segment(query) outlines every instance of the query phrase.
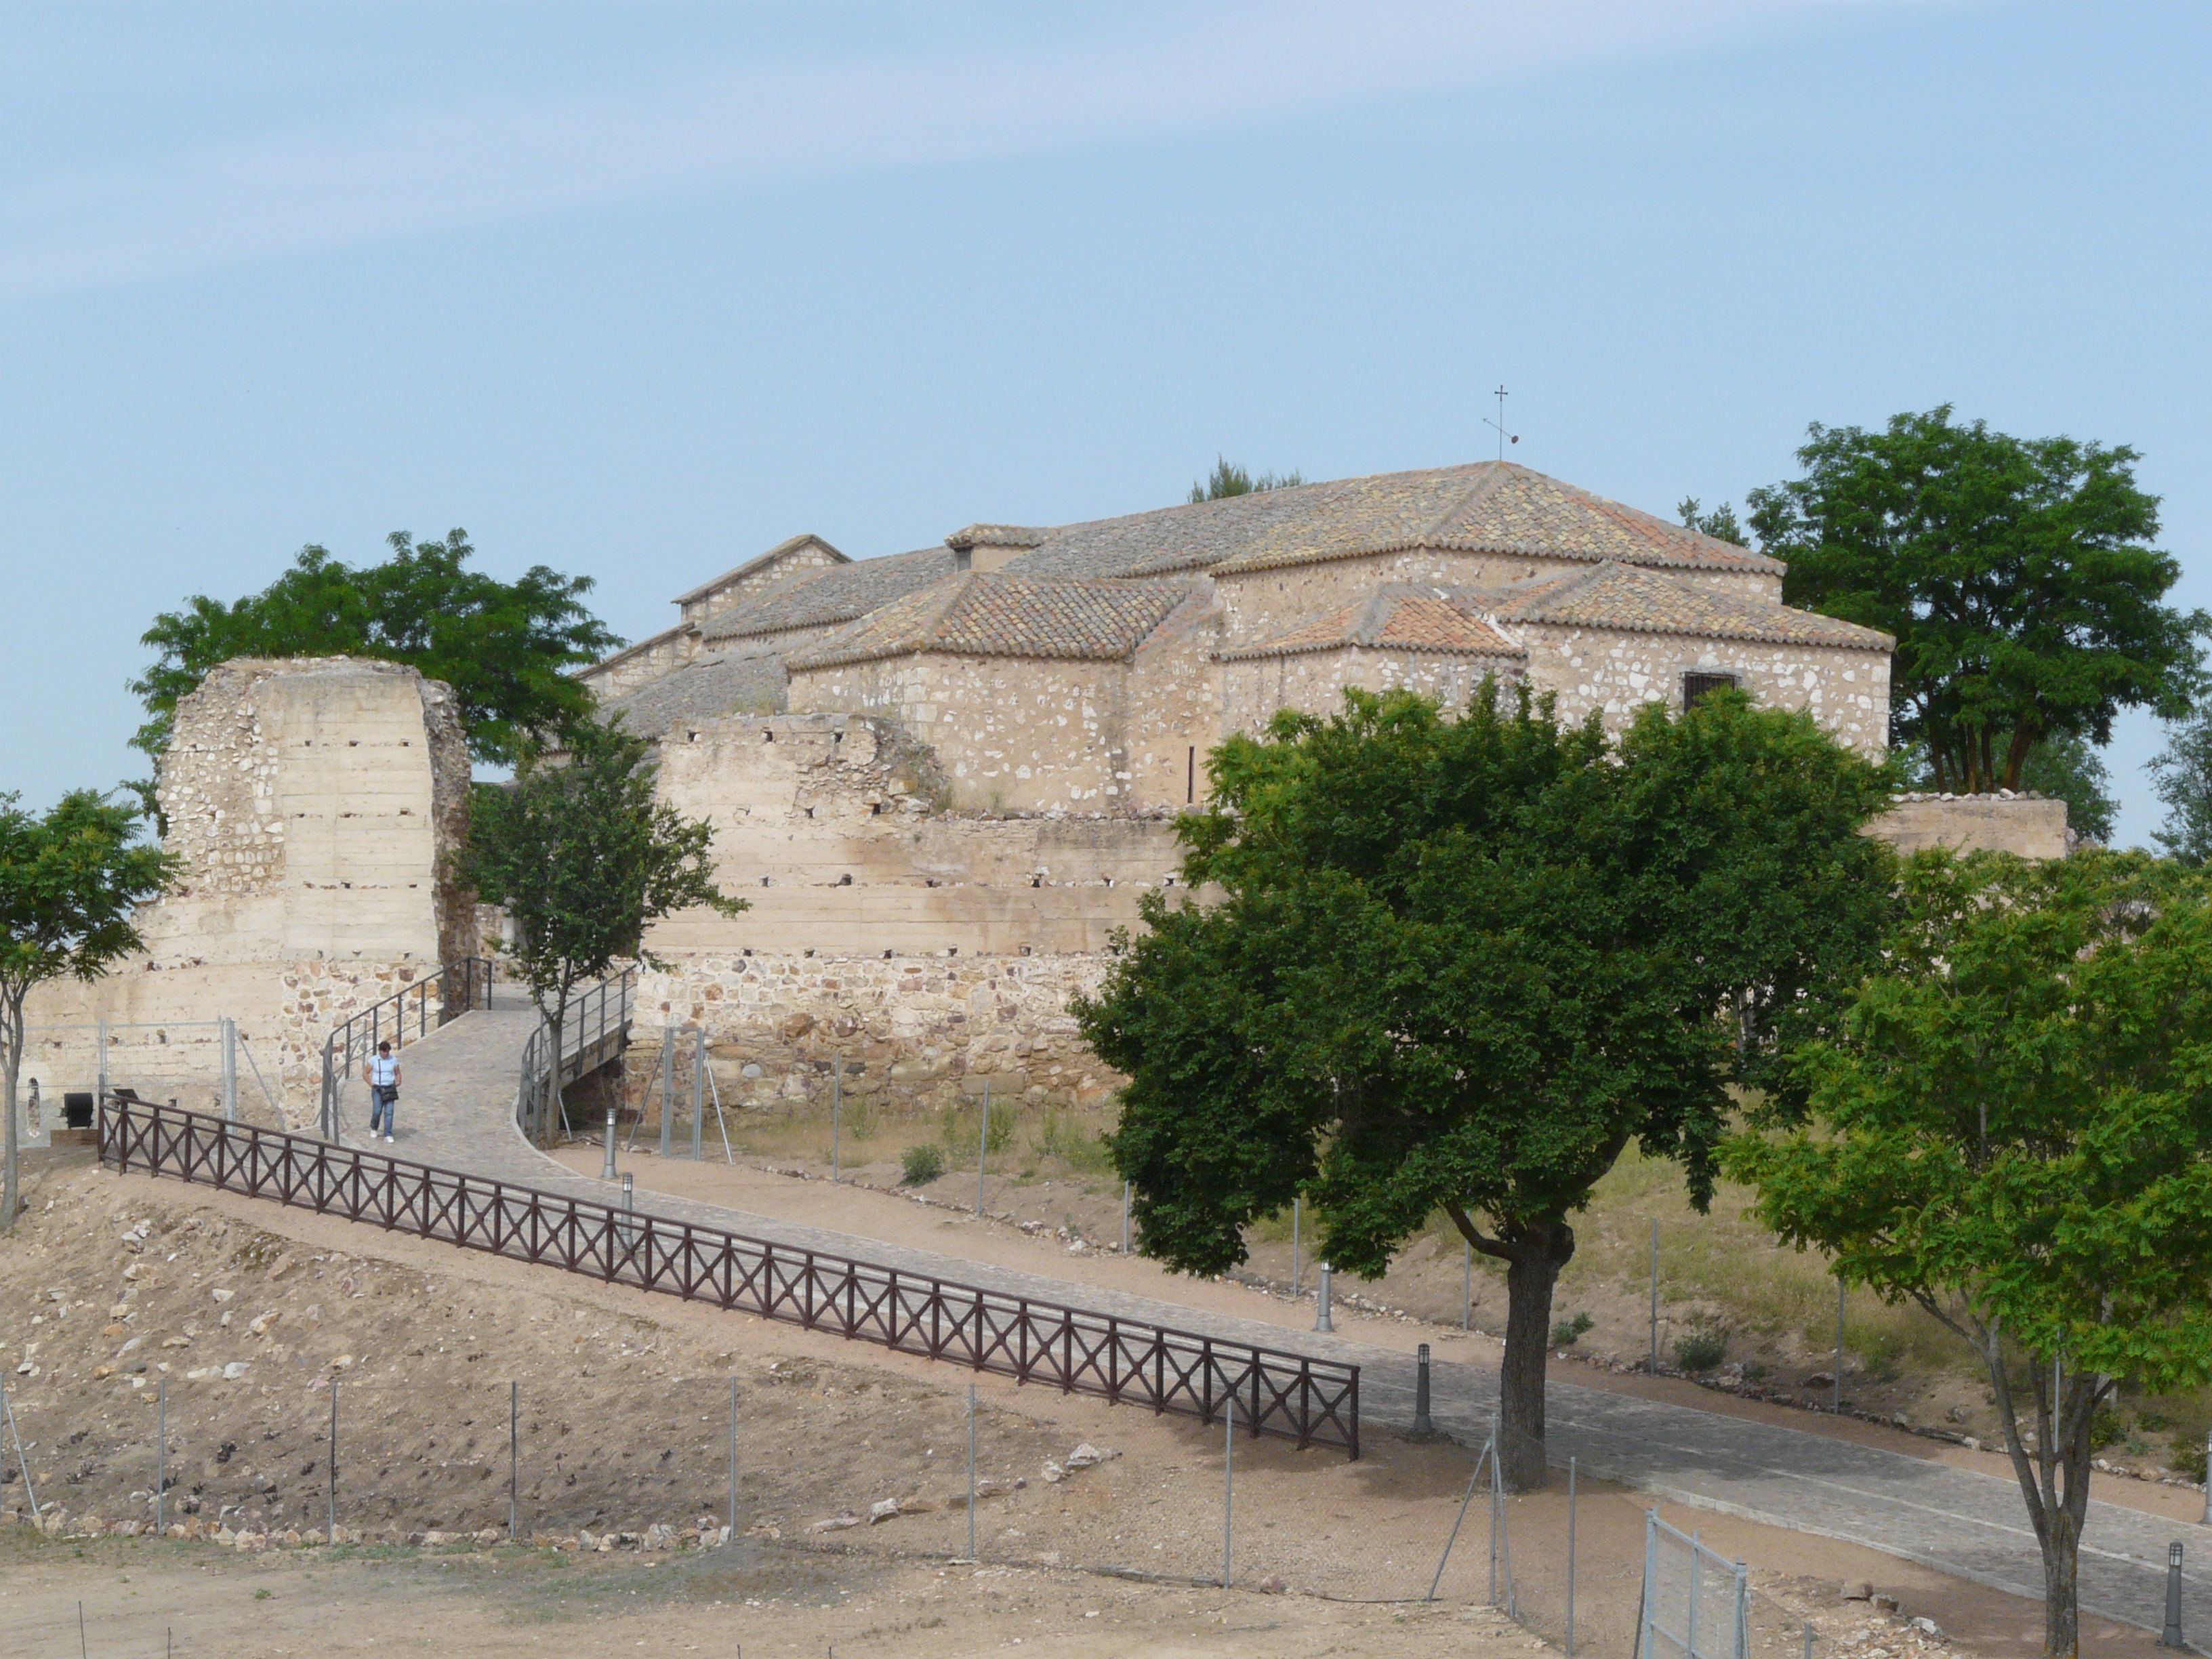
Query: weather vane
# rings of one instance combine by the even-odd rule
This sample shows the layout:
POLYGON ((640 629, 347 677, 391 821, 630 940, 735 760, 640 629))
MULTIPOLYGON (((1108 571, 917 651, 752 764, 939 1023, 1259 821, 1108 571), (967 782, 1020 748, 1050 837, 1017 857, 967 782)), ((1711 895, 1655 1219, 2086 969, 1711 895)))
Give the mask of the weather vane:
POLYGON ((1494 421, 1485 416, 1483 423, 1491 426, 1498 435, 1498 459, 1502 462, 1504 447, 1509 443, 1518 445, 1519 436, 1507 431, 1504 421, 1505 399, 1509 394, 1506 388, 1501 384, 1495 391, 1498 406, 1498 418, 1494 421))

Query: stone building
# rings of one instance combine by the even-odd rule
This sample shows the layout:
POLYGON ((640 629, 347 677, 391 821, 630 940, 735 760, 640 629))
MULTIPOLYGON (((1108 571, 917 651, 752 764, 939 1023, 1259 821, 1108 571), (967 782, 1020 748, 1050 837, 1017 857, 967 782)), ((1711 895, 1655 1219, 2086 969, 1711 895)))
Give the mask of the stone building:
POLYGON ((1278 709, 1334 710, 1346 687, 1407 687, 1458 705, 1488 676, 1552 694, 1571 720, 1596 710, 1615 728, 1650 702, 1678 707, 1719 684, 1740 685, 1759 702, 1807 709, 1845 742, 1875 754, 1886 746, 1889 637, 1781 604, 1781 563, 1505 462, 1310 484, 1055 528, 974 524, 920 551, 855 562, 814 536, 798 537, 680 598, 678 625, 586 671, 606 709, 659 739, 732 714, 856 714, 890 720, 931 758, 953 807, 1139 815, 1189 805, 1200 796, 1207 752, 1227 732, 1257 729, 1278 709))

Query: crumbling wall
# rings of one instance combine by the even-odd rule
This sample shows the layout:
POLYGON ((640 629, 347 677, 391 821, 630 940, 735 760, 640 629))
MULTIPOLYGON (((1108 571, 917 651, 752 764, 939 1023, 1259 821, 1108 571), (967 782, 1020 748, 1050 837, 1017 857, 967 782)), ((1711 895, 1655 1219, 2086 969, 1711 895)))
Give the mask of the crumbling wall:
MULTIPOLYGON (((147 949, 98 982, 44 987, 26 1007, 28 1024, 93 1030, 105 1018, 118 1050, 135 1040, 124 1033, 232 1018, 292 1122, 312 1109, 322 1040, 332 1024, 473 946, 474 900, 460 887, 453 860, 465 833, 470 763, 452 690, 401 665, 348 659, 236 660, 217 668, 179 707, 158 788, 179 875, 137 919, 147 949)), ((128 1055, 110 1066, 114 1083, 131 1084, 128 1055)), ((258 1087, 242 1082, 241 1101, 258 1099, 258 1087)), ((97 1048, 82 1048, 96 1073, 97 1048)))
POLYGON ((2005 790, 1991 794, 1910 793, 1898 797, 1891 811, 1876 821, 1870 830, 1907 854, 1942 845, 1956 852, 2000 851, 2037 860, 2062 857, 2072 850, 2075 837, 2069 829, 2067 804, 2063 800, 2005 790))

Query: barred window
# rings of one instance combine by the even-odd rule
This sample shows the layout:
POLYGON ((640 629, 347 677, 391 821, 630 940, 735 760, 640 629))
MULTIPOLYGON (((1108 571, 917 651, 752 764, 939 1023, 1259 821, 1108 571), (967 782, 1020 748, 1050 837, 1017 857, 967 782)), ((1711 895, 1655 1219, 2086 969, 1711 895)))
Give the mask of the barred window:
POLYGON ((1737 687, 1738 678, 1735 674, 1698 672, 1684 673, 1682 703, 1685 712, 1694 708, 1707 696, 1717 690, 1737 687))

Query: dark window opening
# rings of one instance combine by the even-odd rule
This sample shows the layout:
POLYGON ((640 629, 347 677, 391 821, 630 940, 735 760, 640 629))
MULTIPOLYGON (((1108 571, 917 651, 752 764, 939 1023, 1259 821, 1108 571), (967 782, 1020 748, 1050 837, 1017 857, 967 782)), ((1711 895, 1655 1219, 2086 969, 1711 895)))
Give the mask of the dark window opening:
POLYGON ((1733 689, 1738 685, 1737 677, 1729 673, 1691 672, 1683 676, 1683 706, 1685 712, 1694 708, 1711 693, 1723 689, 1733 689))

